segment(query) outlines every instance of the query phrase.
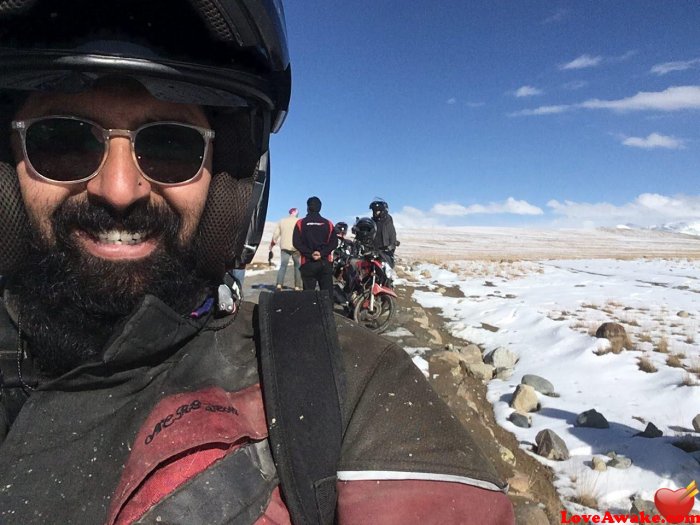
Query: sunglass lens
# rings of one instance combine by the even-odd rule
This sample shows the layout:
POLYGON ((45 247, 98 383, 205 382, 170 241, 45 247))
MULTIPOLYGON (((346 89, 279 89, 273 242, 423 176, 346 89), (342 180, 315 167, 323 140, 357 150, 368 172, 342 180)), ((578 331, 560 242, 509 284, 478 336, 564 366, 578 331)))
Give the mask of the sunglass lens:
POLYGON ((204 138, 198 130, 190 127, 174 124, 160 123, 142 128, 137 134, 134 147, 137 160, 140 168, 150 179, 163 184, 178 184, 189 180, 197 175, 203 163, 206 143, 204 138))
POLYGON ((26 132, 26 148, 27 158, 36 172, 47 179, 60 182, 71 182, 87 178, 96 171, 99 167, 104 155, 104 144, 101 139, 101 131, 88 122, 74 119, 62 118, 48 118, 31 123, 26 132))

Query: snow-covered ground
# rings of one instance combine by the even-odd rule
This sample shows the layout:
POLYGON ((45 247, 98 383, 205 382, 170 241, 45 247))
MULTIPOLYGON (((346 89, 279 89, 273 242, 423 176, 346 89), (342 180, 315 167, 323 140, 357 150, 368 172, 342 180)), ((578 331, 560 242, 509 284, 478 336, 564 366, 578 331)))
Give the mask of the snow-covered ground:
POLYGON ((495 260, 528 260, 611 257, 618 258, 667 257, 690 256, 700 259, 700 237, 671 232, 628 228, 565 229, 510 228, 499 227, 455 227, 449 228, 399 230, 396 235, 402 244, 396 253, 401 257, 410 259, 419 258, 424 260, 428 257, 435 262, 450 260, 487 258, 495 260))
MULTIPOLYGON (((680 488, 695 480, 700 481, 700 451, 692 455, 672 445, 685 435, 700 439, 700 434, 693 432, 692 420, 700 411, 700 265, 694 259, 598 259, 519 261, 470 260, 470 249, 448 241, 445 247, 453 259, 440 265, 414 262, 410 268, 418 286, 427 285, 431 291, 415 290, 414 298, 425 307, 441 308, 453 334, 479 345, 486 351, 505 346, 520 357, 511 379, 490 381, 488 393, 499 424, 516 435, 524 449, 531 450, 538 432, 549 427, 565 440, 572 457, 564 462, 539 459, 551 466, 556 475, 556 486, 564 499, 594 495, 599 510, 628 510, 632 494, 651 501, 658 488, 680 488), (532 428, 519 428, 508 421, 510 399, 523 374, 537 374, 552 382, 559 397, 539 396, 541 410, 532 413, 532 428), (594 338, 596 328, 604 321, 620 322, 625 327, 634 348, 617 354, 607 353, 608 340, 594 338), (609 450, 632 459, 631 468, 594 471, 590 466, 593 455, 605 458, 609 450), (578 414, 594 408, 605 416, 611 425, 607 430, 573 426, 578 414), (644 429, 649 421, 663 431, 663 437, 651 439, 633 436, 644 429), (461 298, 446 297, 436 290, 457 285, 465 296, 461 298), (639 369, 641 359, 651 364, 656 371, 646 372, 639 369), (497 332, 482 328, 482 323, 498 328, 497 332)), ((665 236, 651 232, 656 250, 678 250, 692 256, 693 247, 682 247, 675 235, 665 236)), ((516 253, 521 241, 499 236, 491 239, 492 247, 516 253)), ((610 232, 603 232, 585 242, 620 250, 610 232)), ((549 234, 555 248, 562 245, 561 235, 549 234)), ((578 256, 585 254, 586 245, 578 245, 578 256)), ((426 238, 418 244, 433 245, 426 238)), ((570 511, 582 510, 572 504, 570 511)), ((483 237, 477 243, 486 247, 483 237)))
MULTIPOLYGON (((615 257, 619 258, 688 256, 700 258, 700 236, 692 236, 672 231, 641 229, 622 225, 615 228, 579 229, 552 229, 489 227, 459 227, 427 229, 398 229, 397 236, 402 244, 396 253, 403 259, 428 258, 438 262, 461 259, 487 258, 495 260, 510 259, 526 260, 615 257)), ((275 226, 275 222, 267 222, 254 262, 267 264, 268 249, 275 226)), ((273 249, 274 263, 279 264, 279 247, 273 249)), ((689 227, 697 227, 699 223, 692 223, 689 227)))
MULTIPOLYGON (((511 379, 490 381, 488 394, 499 424, 516 435, 525 450, 531 450, 538 432, 549 427, 565 440, 572 457, 567 461, 551 461, 535 456, 555 470, 557 487, 564 500, 593 495, 599 510, 628 510, 632 494, 651 501, 659 488, 680 488, 700 479, 700 451, 690 454, 673 445, 688 435, 700 440, 700 434, 693 431, 692 420, 700 411, 700 238, 673 232, 622 228, 571 230, 477 227, 398 230, 401 245, 396 254, 410 266, 418 287, 428 286, 431 291, 416 290, 414 296, 425 307, 440 307, 454 335, 480 345, 486 351, 505 346, 520 356, 511 379), (532 414, 532 428, 518 428, 508 420, 510 398, 524 374, 537 374, 552 382, 559 397, 539 396, 540 410, 532 414), (598 326, 608 320, 622 323, 634 348, 618 354, 606 353, 608 341, 593 337, 598 326), (631 468, 596 471, 591 468, 592 456, 603 457, 611 450, 632 460, 631 468), (608 430, 573 426, 578 414, 594 408, 610 421, 608 430), (663 431, 663 437, 651 439, 633 436, 644 429, 649 421, 663 431), (439 287, 459 286, 465 297, 451 298, 438 293, 439 287), (482 328, 482 322, 499 329, 495 332, 482 328), (640 359, 645 365, 650 372, 640 370, 640 359)), ((266 263, 273 223, 268 223, 255 262, 266 263)), ((417 366, 427 373, 427 362, 421 357, 428 349, 408 348, 417 366)), ((575 504, 568 504, 572 512, 583 510, 575 504)), ((274 248, 275 265, 280 251, 274 248)))

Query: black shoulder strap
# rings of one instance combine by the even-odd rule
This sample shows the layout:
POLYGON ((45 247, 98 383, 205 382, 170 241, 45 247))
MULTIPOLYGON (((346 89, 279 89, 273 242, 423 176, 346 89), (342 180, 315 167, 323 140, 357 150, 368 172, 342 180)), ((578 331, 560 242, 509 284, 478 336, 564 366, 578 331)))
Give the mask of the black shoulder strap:
POLYGON ((258 317, 260 331, 259 346, 262 386, 272 454, 276 465, 285 502, 295 525, 325 525, 334 523, 336 500, 336 479, 343 432, 343 414, 344 376, 342 372, 342 362, 330 298, 328 292, 294 292, 262 293, 259 298, 258 317))

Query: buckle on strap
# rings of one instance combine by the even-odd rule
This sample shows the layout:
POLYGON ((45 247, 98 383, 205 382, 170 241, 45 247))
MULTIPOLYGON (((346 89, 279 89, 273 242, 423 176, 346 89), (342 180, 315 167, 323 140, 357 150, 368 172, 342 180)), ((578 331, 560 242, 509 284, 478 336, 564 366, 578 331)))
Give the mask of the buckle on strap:
POLYGON ((0 349, 0 387, 5 388, 35 388, 39 383, 38 378, 34 373, 31 359, 24 353, 18 355, 17 350, 10 350, 0 349))

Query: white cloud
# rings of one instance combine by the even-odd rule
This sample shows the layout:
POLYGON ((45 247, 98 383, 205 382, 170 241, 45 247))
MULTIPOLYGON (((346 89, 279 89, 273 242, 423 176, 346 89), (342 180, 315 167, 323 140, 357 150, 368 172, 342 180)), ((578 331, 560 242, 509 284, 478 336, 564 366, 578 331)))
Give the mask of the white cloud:
POLYGON ((593 67, 600 65, 603 60, 603 56, 591 56, 587 54, 584 54, 569 62, 565 64, 561 64, 559 67, 560 70, 564 70, 581 69, 593 67))
POLYGON ((690 221, 700 219, 700 195, 685 195, 669 196, 652 193, 645 193, 638 196, 634 201, 620 205, 615 205, 607 202, 595 203, 550 200, 547 205, 554 214, 565 219, 569 225, 576 225, 587 221, 596 225, 612 225, 622 222, 635 224, 641 226, 659 225, 671 221, 690 221))
POLYGON ((578 80, 577 81, 573 81, 565 83, 562 87, 569 90, 577 90, 582 88, 588 85, 588 81, 578 80))
POLYGON ((456 103, 457 102, 456 98, 452 97, 453 98, 449 98, 446 102, 448 105, 452 105, 456 103))
POLYGON ((543 91, 537 88, 532 86, 524 85, 517 89, 514 93, 515 97, 526 97, 539 95, 543 94, 543 91))
POLYGON ((561 8, 554 13, 542 21, 542 24, 547 24, 562 21, 568 14, 568 10, 561 8))
POLYGON ((444 227, 449 224, 453 226, 456 218, 477 215, 499 215, 536 216, 545 214, 542 209, 525 201, 509 197, 504 201, 485 204, 475 204, 466 206, 453 202, 436 203, 428 212, 412 206, 404 206, 399 212, 392 212, 392 217, 397 228, 423 228, 444 227))
POLYGON ((510 220, 533 220, 525 217, 541 216, 537 224, 548 224, 552 227, 585 227, 589 228, 627 224, 643 227, 669 224, 696 223, 700 224, 700 195, 666 195, 655 193, 642 193, 629 203, 613 204, 609 202, 580 202, 569 200, 560 201, 554 199, 547 202, 545 210, 522 200, 517 200, 511 197, 504 201, 466 206, 453 202, 436 203, 428 212, 408 205, 392 215, 397 228, 431 228, 464 225, 477 219, 464 219, 480 214, 489 215, 503 214, 510 216, 510 220))
POLYGON ((476 214, 504 214, 527 215, 540 215, 544 213, 542 209, 523 200, 517 200, 510 196, 506 201, 500 202, 492 202, 486 205, 476 204, 466 206, 456 203, 438 203, 434 205, 430 211, 431 214, 450 217, 471 215, 476 214))
POLYGON ((431 216, 425 212, 417 208, 409 206, 405 206, 398 212, 392 212, 392 216, 395 226, 399 229, 404 228, 409 229, 414 228, 437 227, 442 225, 437 217, 431 216))
POLYGON ((700 86, 674 86, 660 92, 640 92, 633 96, 626 98, 615 100, 608 100, 592 99, 579 104, 580 107, 591 109, 610 109, 616 111, 636 111, 647 110, 674 111, 686 109, 700 109, 700 86))
POLYGON ((683 71, 688 69, 699 68, 700 66, 700 58, 684 61, 676 61, 663 63, 654 65, 649 72, 661 76, 676 71, 683 71))
POLYGON ((685 147, 684 140, 676 138, 672 136, 665 136, 654 132, 645 137, 627 137, 622 140, 622 144, 627 146, 648 149, 662 148, 667 149, 682 149, 685 147))
POLYGON ((640 92, 630 97, 614 100, 590 99, 581 103, 565 105, 541 106, 537 108, 521 110, 510 114, 509 116, 519 116, 546 115, 560 113, 578 108, 591 109, 607 109, 618 112, 639 111, 675 111, 700 109, 700 86, 675 86, 659 92, 640 92))
POLYGON ((509 114, 509 116, 521 116, 542 115, 559 114, 570 110, 574 106, 568 105, 552 105, 548 106, 541 106, 537 108, 531 109, 527 109, 514 112, 509 114))
POLYGON ((607 58, 606 61, 608 62, 615 63, 625 61, 631 58, 639 53, 635 50, 631 50, 626 52, 621 55, 607 58))

